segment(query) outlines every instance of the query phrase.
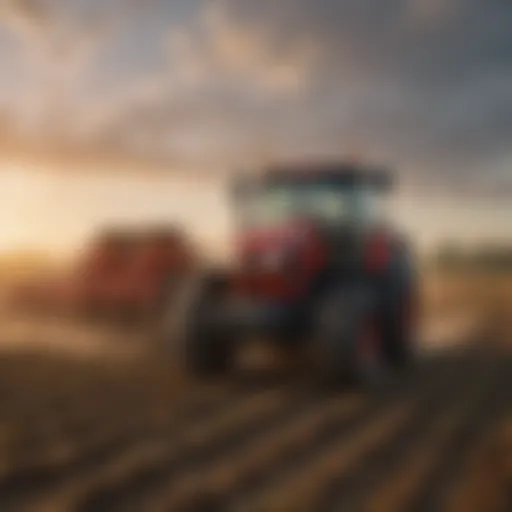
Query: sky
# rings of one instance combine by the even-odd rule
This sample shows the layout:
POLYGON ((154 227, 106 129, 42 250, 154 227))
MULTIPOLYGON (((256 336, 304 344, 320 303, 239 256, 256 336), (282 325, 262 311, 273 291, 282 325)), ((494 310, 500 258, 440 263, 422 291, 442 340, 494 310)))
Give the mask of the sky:
POLYGON ((47 239, 59 247, 72 246, 92 226, 115 218, 127 221, 165 217, 189 223, 205 237, 226 225, 222 175, 225 171, 257 166, 270 160, 354 156, 382 163, 396 169, 405 190, 401 207, 413 229, 421 230, 429 239, 453 234, 506 236, 512 223, 512 2, 503 0, 178 0, 1 0, 0 17, 0 248, 43 243, 47 239), (202 211, 209 204, 211 228, 204 228, 202 211))

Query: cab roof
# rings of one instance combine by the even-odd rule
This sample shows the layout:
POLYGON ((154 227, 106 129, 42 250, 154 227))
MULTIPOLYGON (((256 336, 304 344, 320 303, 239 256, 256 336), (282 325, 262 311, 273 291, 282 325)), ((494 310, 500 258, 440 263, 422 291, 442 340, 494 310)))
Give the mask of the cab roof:
POLYGON ((346 162, 308 162, 310 163, 292 164, 271 166, 264 171, 262 175, 263 182, 270 185, 275 184, 295 182, 296 183, 329 183, 333 185, 360 186, 365 186, 385 190, 392 188, 392 179, 391 174, 387 169, 363 165, 362 164, 346 162))

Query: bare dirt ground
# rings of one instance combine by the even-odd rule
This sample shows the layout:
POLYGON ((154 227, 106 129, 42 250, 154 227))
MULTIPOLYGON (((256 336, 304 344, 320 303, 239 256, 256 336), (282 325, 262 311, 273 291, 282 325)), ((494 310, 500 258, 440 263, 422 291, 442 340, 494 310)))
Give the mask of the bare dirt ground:
MULTIPOLYGON (((439 305, 439 289, 433 288, 435 308, 429 306, 423 329, 421 359, 406 375, 391 375, 376 389, 329 392, 318 387, 308 374, 291 367, 242 370, 226 381, 204 385, 187 381, 170 355, 144 349, 136 333, 80 328, 74 324, 4 321, 0 330, 3 343, 0 355, 0 511, 16 512, 189 511, 278 512, 295 511, 388 512, 413 511, 494 512, 512 510, 512 354, 503 347, 511 342, 510 331, 497 341, 497 322, 483 324, 492 309, 459 308, 454 300, 439 305)), ((467 299, 468 290, 450 282, 450 292, 467 299)), ((472 306, 484 304, 480 294, 472 306)))
POLYGON ((389 378, 379 389, 328 393, 301 375, 278 372, 241 372, 229 381, 205 386, 186 382, 162 362, 117 363, 12 353, 0 356, 0 398, 1 402, 0 445, 0 511, 178 511, 182 510, 285 511, 370 511, 433 510, 476 511, 510 510, 510 476, 502 460, 491 459, 484 447, 501 436, 512 417, 512 357, 475 349, 432 355, 406 376, 389 378))

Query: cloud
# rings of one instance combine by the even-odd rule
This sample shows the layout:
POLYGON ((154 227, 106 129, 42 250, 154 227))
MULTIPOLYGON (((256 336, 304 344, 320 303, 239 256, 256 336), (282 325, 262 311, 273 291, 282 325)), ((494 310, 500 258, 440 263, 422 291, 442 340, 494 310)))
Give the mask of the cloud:
POLYGON ((403 19, 405 26, 411 30, 434 29, 438 28, 445 23, 452 21, 459 14, 460 0, 406 0, 404 7, 404 12, 403 19))
MULTIPOLYGON (((41 102, 51 111, 73 112, 63 117, 62 130, 92 150, 135 153, 208 165, 212 160, 226 166, 258 158, 262 154, 280 157, 307 155, 334 155, 358 149, 372 158, 390 161, 421 180, 457 181, 463 174, 467 180, 484 168, 491 181, 504 161, 512 161, 510 142, 512 138, 512 3, 498 0, 282 0, 156 1, 146 10, 148 24, 162 42, 162 48, 139 48, 132 44, 141 28, 138 15, 124 14, 123 0, 66 2, 76 8, 62 9, 63 2, 13 2, 4 18, 34 55, 42 51, 47 56, 34 58, 60 87, 47 87, 41 102), (95 66, 120 31, 118 19, 133 21, 122 39, 142 62, 152 52, 162 53, 160 68, 138 72, 109 92, 101 91, 85 100, 81 93, 95 66)), ((27 101, 27 110, 36 111, 27 101)))
POLYGON ((210 164, 214 161, 229 165, 239 161, 243 153, 248 157, 266 145, 262 140, 268 118, 280 110, 297 107, 313 81, 317 47, 307 40, 282 49, 277 47, 266 29, 247 22, 238 23, 225 1, 207 5, 193 16, 187 24, 173 25, 161 38, 167 60, 165 67, 149 76, 142 77, 98 103, 93 111, 88 113, 90 135, 100 145, 108 144, 136 146, 157 156, 167 155, 199 165, 210 164))
POLYGON ((228 154, 244 140, 258 135, 248 128, 250 123, 261 124, 255 118, 272 103, 286 101, 304 94, 310 83, 316 50, 311 41, 278 49, 263 27, 236 20, 226 1, 204 4, 183 24, 169 23, 171 28, 164 28, 161 38, 167 61, 165 66, 150 73, 135 75, 112 91, 100 92, 94 97, 85 98, 83 93, 99 61, 125 27, 135 20, 140 21, 141 13, 157 16, 164 7, 162 3, 126 2, 64 2, 57 0, 7 0, 0 12, 0 24, 7 28, 18 47, 19 61, 25 80, 20 81, 17 113, 21 131, 39 145, 86 148, 93 152, 115 151, 131 153, 143 147, 145 155, 152 153, 157 156, 177 154, 197 162, 197 146, 204 145, 203 158, 212 160, 214 154, 228 154))
POLYGON ((4 0, 0 7, 0 24, 10 35, 15 45, 21 72, 18 95, 18 120, 22 130, 34 135, 39 139, 57 139, 56 143, 81 131, 82 116, 80 110, 83 92, 98 60, 127 24, 143 11, 144 2, 113 0, 98 3, 94 0, 88 2, 53 0, 4 0))
POLYGON ((276 44, 273 34, 267 31, 263 25, 258 25, 236 18, 226 2, 221 0, 215 3, 207 4, 190 25, 186 27, 172 28, 167 38, 167 44, 170 61, 175 70, 177 80, 183 81, 188 85, 208 87, 234 83, 263 94, 291 94, 298 93, 307 87, 312 77, 310 72, 317 54, 315 46, 312 41, 305 41, 285 47, 276 44))
POLYGON ((76 99, 76 95, 95 57, 100 50, 111 28, 97 23, 91 23, 83 26, 62 14, 57 8, 58 4, 33 0, 12 0, 3 5, 0 15, 0 22, 9 32, 17 45, 18 58, 24 80, 20 80, 19 100, 20 122, 23 129, 36 133, 39 138, 50 135, 52 131, 66 132, 66 128, 60 126, 63 117, 70 114, 66 112, 76 99))
POLYGON ((303 114, 292 116, 291 126, 297 123, 297 116, 309 129, 295 144, 301 148, 317 144, 327 150, 345 146, 344 140, 356 141, 375 155, 392 159, 412 168, 423 167, 433 174, 492 165, 492 160, 506 152, 512 133, 509 112, 512 101, 512 90, 509 86, 512 76, 512 4, 498 0, 479 2, 475 0, 440 1, 372 0, 263 0, 257 4, 248 0, 234 0, 229 4, 239 20, 262 26, 283 45, 296 44, 308 36, 322 48, 321 65, 316 68, 315 82, 309 97, 301 106, 303 114), (414 19, 415 23, 403 24, 406 19, 414 19))

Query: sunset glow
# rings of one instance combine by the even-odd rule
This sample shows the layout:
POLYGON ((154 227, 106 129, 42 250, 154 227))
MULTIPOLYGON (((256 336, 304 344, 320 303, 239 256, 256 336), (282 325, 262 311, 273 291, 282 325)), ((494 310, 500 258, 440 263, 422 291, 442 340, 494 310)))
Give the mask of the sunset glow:
POLYGON ((357 151, 362 158, 392 166, 404 188, 399 192, 397 213, 423 245, 454 236, 464 238, 510 236, 512 170, 511 134, 512 66, 503 49, 510 47, 509 6, 484 6, 464 0, 454 3, 417 0, 402 3, 343 0, 304 1, 188 0, 129 2, 122 0, 57 2, 50 0, 5 0, 0 7, 0 156, 0 250, 37 247, 60 253, 75 247, 97 226, 114 222, 141 223, 155 219, 184 223, 212 246, 218 247, 231 225, 222 173, 284 159, 339 158, 357 151))

